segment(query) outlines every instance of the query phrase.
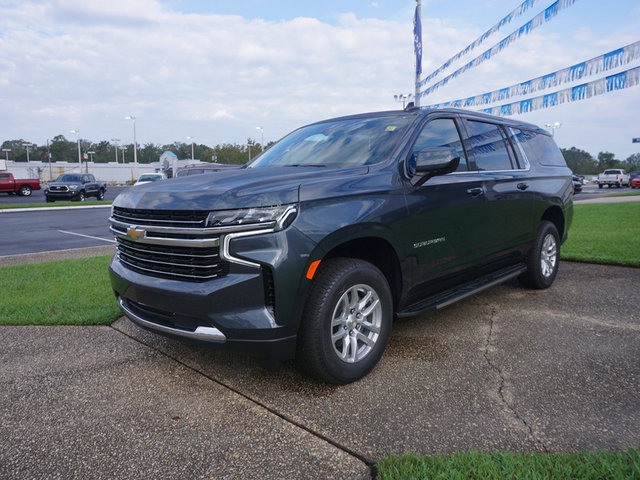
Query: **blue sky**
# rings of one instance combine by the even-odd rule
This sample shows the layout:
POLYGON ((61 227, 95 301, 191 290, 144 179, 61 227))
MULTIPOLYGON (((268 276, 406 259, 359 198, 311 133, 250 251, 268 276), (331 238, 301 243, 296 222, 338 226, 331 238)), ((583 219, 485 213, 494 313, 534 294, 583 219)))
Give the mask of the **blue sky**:
MULTIPOLYGON (((326 1, 316 2, 251 0, 230 2, 181 0, 87 0, 0 0, 0 140, 21 138, 41 145, 58 133, 73 139, 72 129, 80 130, 82 138, 98 141, 116 137, 131 142, 131 126, 123 116, 136 115, 139 143, 167 143, 193 136, 196 142, 211 145, 259 137, 255 126, 264 126, 265 140, 275 140, 303 124, 339 115, 397 108, 392 94, 413 92, 412 16, 416 1, 326 1)), ((605 3, 595 0, 577 0, 574 5, 482 66, 469 71, 422 103, 437 103, 497 89, 544 74, 640 40, 640 3, 626 0, 605 3)), ((610 151, 623 159, 639 150, 630 138, 640 136, 640 87, 523 115, 519 118, 541 125, 561 122, 555 138, 561 147, 577 146, 595 155, 600 151, 610 151)), ((426 75, 521 3, 517 0, 459 1, 423 0, 423 69, 426 75)), ((483 46, 490 47, 553 1, 545 0, 496 34, 483 46)))

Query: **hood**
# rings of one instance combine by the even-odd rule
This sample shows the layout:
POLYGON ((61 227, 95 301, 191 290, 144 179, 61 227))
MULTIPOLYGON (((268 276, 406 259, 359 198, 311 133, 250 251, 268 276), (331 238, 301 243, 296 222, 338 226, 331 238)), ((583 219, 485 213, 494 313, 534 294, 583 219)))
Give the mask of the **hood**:
POLYGON ((160 182, 153 182, 127 189, 118 196, 113 203, 114 206, 125 208, 170 210, 222 210, 251 207, 270 206, 294 203, 299 202, 299 188, 301 184, 323 181, 338 181, 346 176, 361 175, 368 171, 368 167, 330 169, 313 167, 273 167, 269 168, 249 168, 225 170, 212 173, 182 177, 160 182))

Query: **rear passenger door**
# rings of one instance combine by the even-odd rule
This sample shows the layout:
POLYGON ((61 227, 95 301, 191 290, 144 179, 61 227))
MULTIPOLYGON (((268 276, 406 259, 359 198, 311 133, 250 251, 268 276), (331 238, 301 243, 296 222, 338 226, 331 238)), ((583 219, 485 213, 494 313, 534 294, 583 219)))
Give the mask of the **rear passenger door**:
MULTIPOLYGON (((493 261, 510 263, 518 253, 518 248, 530 240, 533 233, 531 219, 533 205, 531 183, 529 176, 529 166, 515 154, 512 138, 516 133, 511 129, 506 129, 503 125, 482 119, 464 118, 464 124, 469 137, 469 153, 473 167, 482 180, 482 186, 487 203, 484 217, 487 223, 482 227, 487 243, 487 252, 493 261)), ((496 264, 494 268, 500 268, 502 264, 496 264)))

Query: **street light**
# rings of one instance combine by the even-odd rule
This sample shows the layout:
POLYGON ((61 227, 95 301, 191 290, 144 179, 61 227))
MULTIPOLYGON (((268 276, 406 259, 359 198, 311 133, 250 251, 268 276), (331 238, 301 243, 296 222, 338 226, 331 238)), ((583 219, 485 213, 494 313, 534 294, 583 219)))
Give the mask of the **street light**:
POLYGON ((24 147, 26 147, 27 157, 27 163, 29 163, 29 148, 36 145, 33 144, 25 143, 21 145, 24 147))
POLYGON ((264 127, 260 126, 257 126, 256 129, 261 130, 261 151, 264 151, 264 127))
POLYGON ((118 157, 117 153, 118 147, 118 142, 120 142, 120 139, 114 138, 112 138, 111 141, 114 142, 114 149, 116 165, 118 162, 118 157))
POLYGON ((132 115, 130 115, 125 117, 125 119, 132 120, 133 122, 134 144, 134 175, 137 179, 137 150, 136 129, 136 117, 132 115))
POLYGON ((560 122, 556 122, 552 124, 548 123, 544 126, 550 129, 552 134, 552 138, 553 138, 555 133, 555 129, 559 128, 562 124, 560 122))
POLYGON ((394 98, 396 102, 402 102, 404 111, 406 104, 407 101, 411 99, 412 95, 411 93, 402 93, 400 94, 394 95, 394 98))
POLYGON ((6 148, 1 150, 4 152, 5 152, 6 160, 8 163, 8 152, 12 151, 10 150, 12 149, 8 149, 6 148))
POLYGON ((79 131, 74 129, 69 132, 76 134, 78 136, 77 137, 78 159, 79 163, 80 172, 82 172, 82 166, 81 151, 80 144, 79 131))
POLYGON ((117 147, 122 151, 122 162, 124 165, 125 161, 125 151, 128 149, 124 146, 119 146, 121 147, 117 147))
POLYGON ((191 140, 191 150, 192 155, 191 160, 194 161, 194 137, 189 136, 185 137, 190 140, 191 140))

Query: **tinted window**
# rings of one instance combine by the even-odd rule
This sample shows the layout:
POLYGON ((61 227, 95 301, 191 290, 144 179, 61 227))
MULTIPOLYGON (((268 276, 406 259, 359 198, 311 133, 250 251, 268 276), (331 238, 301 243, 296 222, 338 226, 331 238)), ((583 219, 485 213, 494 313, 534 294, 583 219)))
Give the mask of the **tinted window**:
POLYGON ((442 118, 430 121, 423 129, 420 134, 413 147, 412 155, 427 147, 447 147, 454 148, 458 153, 460 157, 460 163, 457 171, 464 171, 468 170, 467 161, 463 146, 457 129, 454 120, 442 118))
POLYGON ((539 164, 549 166, 567 166, 563 156, 559 150, 551 136, 541 133, 527 130, 523 130, 524 134, 520 143, 522 146, 528 159, 537 161, 539 164))
POLYGON ((470 133, 470 140, 473 154, 478 170, 484 171, 489 170, 509 170, 513 169, 502 130, 498 125, 484 122, 474 121, 467 121, 470 133))
POLYGON ((0 180, 6 180, 10 179, 9 174, 0 174, 0 180))
POLYGON ((510 127, 508 129, 509 138, 512 144, 518 153, 517 160, 519 168, 524 169, 528 169, 530 165, 529 166, 529 161, 524 150, 524 144, 532 138, 529 132, 514 128, 510 127))

